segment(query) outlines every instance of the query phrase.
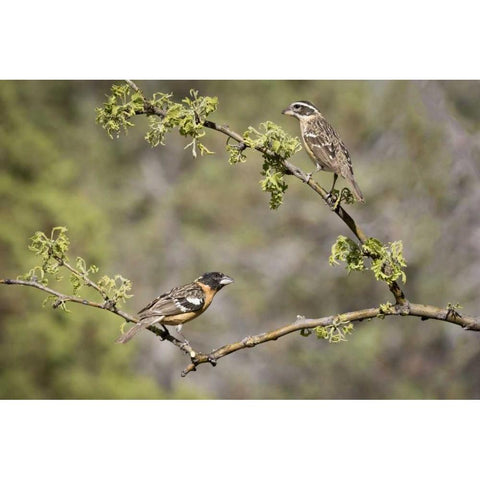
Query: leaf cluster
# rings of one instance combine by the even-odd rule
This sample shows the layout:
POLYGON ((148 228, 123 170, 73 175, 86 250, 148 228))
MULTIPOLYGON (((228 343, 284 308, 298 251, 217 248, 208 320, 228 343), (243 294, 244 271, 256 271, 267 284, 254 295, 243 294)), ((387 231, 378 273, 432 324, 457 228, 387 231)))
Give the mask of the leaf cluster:
MULTIPOLYGON (((70 241, 67 235, 67 227, 57 226, 52 229, 50 236, 38 230, 31 238, 29 249, 41 258, 42 262, 20 277, 25 280, 38 282, 46 286, 51 276, 58 281, 62 280, 61 268, 65 268, 71 273, 69 279, 73 291, 73 295, 77 295, 80 289, 85 286, 94 289, 100 293, 104 299, 115 305, 120 300, 124 302, 133 295, 128 294, 132 287, 131 281, 118 274, 113 277, 103 275, 97 283, 91 279, 91 275, 98 273, 99 269, 94 265, 87 266, 86 261, 81 257, 76 258, 75 267, 71 266, 67 254, 70 245, 70 241)), ((60 301, 60 306, 65 309, 64 302, 60 301)), ((46 300, 55 300, 55 297, 50 297, 46 300)))
POLYGON ((205 130, 203 124, 207 117, 217 109, 218 101, 218 97, 199 96, 197 91, 192 89, 189 93, 190 97, 186 97, 180 102, 175 102, 171 100, 171 95, 160 93, 154 94, 151 104, 159 108, 163 111, 162 115, 150 117, 149 129, 145 137, 148 142, 154 147, 160 144, 165 145, 165 134, 178 127, 179 133, 183 136, 193 139, 185 148, 192 146, 192 156, 197 157, 196 149, 198 148, 201 155, 213 153, 203 144, 197 140, 205 135, 205 130))
POLYGON ((355 198, 352 193, 348 187, 344 187, 341 191, 335 189, 331 191, 331 194, 336 198, 335 202, 331 208, 334 210, 342 203, 349 204, 354 204, 355 202, 355 198))
POLYGON ((37 281, 44 285, 48 284, 48 275, 54 276, 57 280, 61 280, 60 271, 60 267, 64 261, 68 261, 67 253, 69 248, 70 242, 66 234, 68 228, 59 226, 53 228, 49 237, 45 233, 38 231, 31 237, 28 249, 41 258, 42 263, 34 267, 26 274, 19 278, 37 281))
POLYGON ((226 150, 229 156, 228 158, 228 162, 232 165, 239 163, 243 163, 246 161, 246 157, 245 150, 246 146, 240 145, 231 145, 227 142, 226 149, 226 150))
MULTIPOLYGON (((282 204, 284 193, 288 187, 284 177, 286 172, 284 162, 302 148, 298 138, 289 136, 283 129, 271 121, 260 124, 260 130, 258 130, 250 126, 243 136, 245 143, 248 147, 262 151, 263 162, 261 174, 263 178, 260 182, 262 190, 270 193, 270 209, 276 209, 282 204)), ((229 150, 230 155, 229 159, 230 163, 236 163, 240 156, 229 150)))
POLYGON ((407 266, 406 261, 403 255, 403 245, 402 241, 389 242, 384 244, 379 240, 375 238, 369 238, 362 246, 362 250, 365 255, 371 258, 371 265, 370 269, 374 272, 376 279, 384 281, 389 284, 400 278, 404 284, 406 281, 406 275, 403 269, 407 266))
POLYGON ((92 273, 96 273, 99 271, 98 267, 92 264, 91 266, 87 267, 85 260, 81 257, 76 257, 76 267, 77 271, 80 275, 72 273, 70 278, 70 282, 73 287, 73 294, 76 295, 83 286, 87 285, 88 276, 92 273))
POLYGON ((378 318, 384 319, 386 314, 392 314, 394 305, 390 302, 387 301, 386 303, 382 304, 379 305, 379 312, 377 315, 378 318))
POLYGON ((407 266, 406 261, 403 255, 403 245, 401 241, 388 242, 384 244, 378 239, 371 237, 363 244, 359 244, 347 237, 340 235, 332 247, 329 262, 332 266, 340 262, 344 262, 348 271, 361 271, 369 269, 374 273, 376 279, 390 284, 400 278, 405 284, 406 280, 406 275, 403 269, 407 266), (370 259, 370 265, 366 266, 366 259, 370 259))
POLYGON ((142 113, 149 115, 149 128, 145 136, 146 141, 154 147, 160 144, 165 145, 165 135, 176 127, 182 136, 188 137, 193 140, 184 148, 192 147, 192 156, 197 157, 197 147, 201 155, 214 153, 197 140, 205 135, 203 123, 209 115, 217 109, 218 101, 217 97, 199 96, 196 90, 190 90, 189 95, 180 102, 176 102, 171 99, 173 95, 159 92, 153 94, 151 99, 147 100, 140 91, 135 91, 127 84, 112 86, 111 92, 103 106, 96 109, 97 115, 96 120, 107 132, 110 137, 119 136, 121 129, 125 132, 133 125, 131 118, 142 113))
POLYGON ((133 91, 128 84, 117 85, 113 84, 111 88, 111 94, 107 96, 107 101, 100 107, 96 107, 96 122, 100 124, 106 131, 110 138, 114 137, 118 138, 122 130, 126 133, 129 127, 135 125, 129 120, 144 109, 144 99, 141 93, 133 91))
POLYGON ((326 326, 321 326, 315 327, 314 331, 317 337, 317 338, 324 339, 328 340, 329 343, 338 343, 343 341, 347 341, 346 336, 347 335, 351 334, 354 328, 353 324, 341 315, 336 316, 331 324, 326 326))
MULTIPOLYGON (((126 131, 133 125, 131 118, 139 113, 149 115, 149 127, 145 137, 152 147, 165 144, 165 135, 176 128, 181 135, 192 139, 185 148, 191 147, 193 157, 197 157, 197 148, 201 155, 214 153, 198 140, 205 135, 204 123, 209 115, 216 111, 218 104, 218 97, 199 96, 198 91, 191 89, 189 95, 180 102, 172 101, 172 94, 158 92, 153 94, 152 99, 146 99, 140 91, 133 90, 129 84, 112 85, 111 92, 103 106, 96 109, 97 115, 96 120, 106 131, 111 138, 119 136, 121 130, 126 131)), ((264 159, 261 174, 263 178, 260 182, 262 190, 270 193, 270 208, 277 209, 282 203, 284 193, 288 187, 284 178, 285 172, 284 161, 301 149, 298 137, 291 137, 273 122, 268 121, 261 124, 258 130, 250 126, 244 134, 243 145, 226 145, 230 165, 246 161, 245 148, 249 147, 261 151, 264 159)))
POLYGON ((111 303, 115 304, 119 301, 125 302, 127 299, 132 297, 134 295, 128 294, 132 287, 132 282, 121 275, 117 273, 114 277, 110 277, 104 274, 98 282, 98 285, 102 291, 106 294, 109 299, 111 303))

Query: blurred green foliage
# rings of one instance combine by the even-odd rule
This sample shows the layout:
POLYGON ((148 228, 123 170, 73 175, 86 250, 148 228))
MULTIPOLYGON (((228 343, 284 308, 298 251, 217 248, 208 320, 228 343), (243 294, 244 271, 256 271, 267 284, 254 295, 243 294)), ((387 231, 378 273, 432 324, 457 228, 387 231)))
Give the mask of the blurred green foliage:
MULTIPOLYGON (((194 158, 177 130, 166 131, 155 149, 144 140, 153 119, 138 115, 128 133, 111 140, 95 122, 97 109, 117 82, 0 81, 0 222, 0 277, 13 277, 32 268, 36 260, 27 249, 28 239, 37 231, 49 232, 56 224, 68 226, 72 259, 81 256, 87 265, 98 265, 103 272, 119 273, 132 280, 134 297, 128 300, 124 310, 134 313, 160 293, 214 269, 235 277, 234 287, 219 294, 209 311, 183 329, 192 344, 203 351, 292 322, 298 314, 318 317, 379 305, 393 300, 386 286, 364 270, 350 274, 327 266, 333 242, 349 231, 309 188, 288 178, 289 194, 278 211, 271 211, 257 184, 264 160, 259 152, 244 150, 248 161, 230 167, 223 134, 206 130, 202 140, 213 154, 194 158)), ((477 370, 480 353, 477 335, 449 324, 406 317, 378 319, 358 324, 349 340, 334 345, 295 335, 223 358, 215 369, 205 366, 182 380, 179 375, 186 361, 175 348, 145 332, 127 346, 114 344, 123 320, 108 313, 72 304, 70 313, 42 307, 43 293, 26 288, 1 286, 0 291, 0 398, 480 398, 480 379, 477 370)), ((467 313, 478 314, 479 249, 478 184, 480 178, 477 105, 480 101, 478 82, 336 81, 138 81, 146 95, 169 91, 173 96, 158 101, 181 103, 194 89, 200 97, 219 98, 208 118, 241 133, 266 121, 273 122, 293 138, 299 135, 298 126, 279 113, 294 100, 306 99, 315 103, 339 132, 351 152, 356 176, 367 202, 347 208, 367 234, 386 242, 402 241, 408 263, 406 293, 412 301, 441 305, 461 303, 467 313)), ((310 172, 311 161, 302 149, 290 161, 310 172)), ((332 176, 321 172, 314 177, 328 189, 332 176)))

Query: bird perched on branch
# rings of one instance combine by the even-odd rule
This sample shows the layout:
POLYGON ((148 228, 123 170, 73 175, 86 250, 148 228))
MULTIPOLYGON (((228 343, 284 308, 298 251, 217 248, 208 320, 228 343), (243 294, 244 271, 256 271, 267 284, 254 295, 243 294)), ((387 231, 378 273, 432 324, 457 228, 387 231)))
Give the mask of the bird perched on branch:
POLYGON ((332 193, 337 179, 339 175, 349 182, 353 189, 353 194, 356 200, 364 202, 364 197, 359 187, 354 178, 353 170, 350 155, 345 145, 335 130, 326 120, 320 111, 311 103, 307 101, 297 101, 288 106, 282 113, 291 116, 295 117, 299 120, 302 138, 307 152, 316 166, 316 171, 323 170, 334 173, 334 179, 330 194, 332 193))
POLYGON ((134 325, 131 329, 117 339, 115 343, 126 343, 137 333, 143 329, 156 324, 160 324, 166 330, 165 325, 175 325, 179 334, 183 324, 192 320, 200 315, 208 308, 212 301, 215 294, 225 286, 233 282, 233 278, 218 272, 205 273, 194 281, 188 284, 174 288, 156 298, 139 312, 139 322, 134 325))

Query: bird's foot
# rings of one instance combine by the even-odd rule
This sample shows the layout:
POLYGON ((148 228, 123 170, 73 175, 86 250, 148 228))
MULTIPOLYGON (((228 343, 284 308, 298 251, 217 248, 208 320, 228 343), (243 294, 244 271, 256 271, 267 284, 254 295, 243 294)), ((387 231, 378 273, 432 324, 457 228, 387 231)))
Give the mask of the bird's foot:
POLYGON ((190 347, 190 345, 188 341, 184 335, 183 336, 182 329, 183 325, 181 324, 180 324, 175 327, 176 332, 183 338, 182 346, 189 347, 190 347))
POLYGON ((328 204, 333 211, 336 210, 341 200, 341 195, 338 194, 338 190, 331 190, 326 196, 326 200, 328 204))

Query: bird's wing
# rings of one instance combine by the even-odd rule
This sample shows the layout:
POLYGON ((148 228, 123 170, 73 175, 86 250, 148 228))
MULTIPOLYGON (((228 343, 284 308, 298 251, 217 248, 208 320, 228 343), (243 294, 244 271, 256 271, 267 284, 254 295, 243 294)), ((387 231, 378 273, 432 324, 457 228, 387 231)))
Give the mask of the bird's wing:
POLYGON ((332 171, 345 177, 347 173, 352 171, 352 165, 350 155, 345 145, 339 137, 337 133, 329 123, 323 120, 316 120, 314 125, 307 129, 304 135, 305 142, 315 158, 317 159, 323 169, 332 171))
POLYGON ((139 312, 140 318, 142 319, 154 316, 168 316, 200 310, 205 305, 205 295, 201 287, 194 283, 183 286, 174 288, 169 292, 162 295, 156 298, 139 312))

